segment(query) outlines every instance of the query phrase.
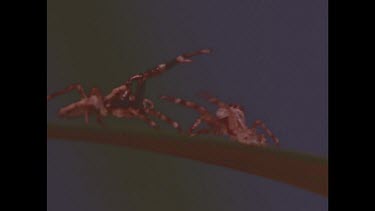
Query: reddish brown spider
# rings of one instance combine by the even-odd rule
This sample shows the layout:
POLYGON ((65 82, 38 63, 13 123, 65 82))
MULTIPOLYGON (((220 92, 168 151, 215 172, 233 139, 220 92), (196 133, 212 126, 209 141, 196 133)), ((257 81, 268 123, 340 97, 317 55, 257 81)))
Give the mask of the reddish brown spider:
POLYGON ((240 106, 233 104, 227 104, 214 97, 207 94, 201 94, 205 99, 219 107, 215 114, 211 114, 205 107, 201 106, 194 102, 185 100, 179 98, 168 96, 161 96, 160 98, 168 101, 177 104, 196 110, 200 115, 189 130, 189 135, 194 136, 200 134, 207 134, 211 133, 217 135, 227 135, 233 140, 241 143, 250 145, 267 146, 265 134, 258 134, 256 130, 258 126, 263 129, 268 136, 271 137, 275 144, 279 146, 279 141, 261 120, 256 120, 251 128, 247 127, 245 119, 244 110, 240 106), (194 131, 203 121, 207 124, 208 128, 200 129, 195 132, 194 131))
POLYGON ((114 89, 107 95, 103 96, 98 88, 93 88, 88 96, 85 93, 81 85, 79 84, 73 84, 64 89, 46 96, 48 101, 55 97, 69 92, 75 90, 81 95, 81 100, 78 101, 64 107, 59 110, 58 115, 64 118, 68 118, 84 116, 85 118, 85 122, 88 123, 89 114, 95 114, 98 123, 102 124, 102 118, 111 115, 118 118, 138 118, 144 121, 154 128, 158 127, 156 123, 147 116, 151 115, 164 121, 181 131, 179 124, 163 114, 155 110, 153 102, 148 99, 143 97, 140 93, 147 79, 161 74, 178 64, 183 63, 188 63, 192 62, 191 57, 198 55, 211 53, 211 49, 203 49, 198 51, 183 54, 168 62, 159 65, 154 68, 131 77, 122 85, 114 89), (137 82, 135 93, 134 95, 131 90, 133 82, 137 82))

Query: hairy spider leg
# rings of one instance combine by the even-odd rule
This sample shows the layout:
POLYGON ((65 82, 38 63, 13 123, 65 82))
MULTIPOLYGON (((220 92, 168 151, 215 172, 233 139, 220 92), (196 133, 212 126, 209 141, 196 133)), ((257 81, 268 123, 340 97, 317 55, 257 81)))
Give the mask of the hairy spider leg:
POLYGON ((274 141, 277 146, 279 146, 280 141, 279 140, 271 131, 263 122, 264 121, 258 120, 257 120, 253 123, 253 127, 255 130, 257 126, 258 128, 258 126, 264 130, 269 137, 274 141))
POLYGON ((175 121, 171 119, 171 118, 160 112, 153 109, 146 109, 143 111, 147 114, 152 115, 163 121, 164 121, 169 124, 174 128, 178 130, 181 134, 183 131, 179 124, 175 121))
POLYGON ((131 90, 131 85, 133 81, 139 81, 137 84, 138 87, 144 85, 144 81, 148 79, 162 74, 176 65, 179 64, 192 62, 191 57, 204 54, 208 54, 212 52, 212 50, 210 49, 203 49, 189 53, 185 53, 165 63, 160 64, 153 68, 142 73, 137 74, 131 77, 124 83, 125 87, 123 88, 127 89, 122 93, 122 98, 124 99, 129 98, 130 101, 135 101, 138 96, 136 95, 132 95, 131 90))
POLYGON ((195 121, 189 130, 189 134, 193 134, 193 131, 203 122, 201 121, 205 122, 210 126, 214 128, 219 127, 220 127, 220 123, 218 122, 216 117, 210 114, 208 110, 204 107, 194 102, 170 96, 160 96, 160 100, 161 99, 171 102, 175 104, 178 104, 188 108, 196 110, 200 115, 195 121))
POLYGON ((188 63, 192 62, 191 57, 204 54, 208 54, 212 52, 210 49, 203 49, 189 53, 185 53, 165 63, 160 64, 153 68, 142 73, 133 76, 129 79, 130 81, 143 79, 141 80, 146 80, 149 78, 157 76, 162 74, 173 67, 178 64, 184 63, 188 63))
POLYGON ((172 103, 181 105, 195 110, 200 114, 202 115, 208 113, 208 111, 205 107, 201 106, 194 102, 186 100, 183 99, 170 96, 168 96, 162 95, 164 96, 160 96, 159 98, 167 101, 172 102, 172 103))
POLYGON ((206 92, 202 92, 197 95, 205 99, 209 102, 222 108, 229 108, 229 105, 225 103, 216 97, 215 97, 211 95, 206 92))
POLYGON ((64 89, 61 90, 53 93, 49 95, 47 95, 47 101, 48 101, 57 96, 65 94, 71 91, 76 90, 80 95, 82 99, 85 98, 87 98, 87 96, 84 91, 82 86, 80 85, 82 84, 72 84, 70 85, 64 89))
MULTIPOLYGON (((71 84, 66 88, 59 91, 53 93, 47 96, 47 101, 48 101, 57 96, 65 94, 71 91, 75 90, 80 94, 81 98, 82 99, 87 98, 87 95, 85 93, 83 88, 81 84, 71 84)), ((88 113, 86 110, 85 115, 85 122, 87 125, 88 121, 88 113)))

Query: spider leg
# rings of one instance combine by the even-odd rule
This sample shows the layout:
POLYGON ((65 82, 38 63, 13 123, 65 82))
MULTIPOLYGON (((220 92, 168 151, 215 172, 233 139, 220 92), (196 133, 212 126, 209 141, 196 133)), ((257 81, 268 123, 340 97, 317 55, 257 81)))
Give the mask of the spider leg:
POLYGON ((126 91, 124 91, 122 96, 120 96, 121 100, 126 100, 127 98, 129 102, 129 106, 135 108, 140 108, 142 103, 143 103, 142 100, 144 98, 145 88, 145 80, 141 78, 142 79, 136 80, 136 88, 134 93, 131 91, 132 83, 134 81, 128 80, 126 83, 124 87, 126 87, 126 91))
POLYGON ((211 103, 216 105, 219 107, 216 112, 216 118, 224 120, 225 118, 227 122, 227 126, 230 131, 236 130, 238 128, 247 128, 246 123, 245 115, 244 114, 244 110, 241 106, 234 104, 227 104, 222 101, 219 99, 207 93, 203 92, 198 94, 207 100, 211 103))
POLYGON ((114 101, 119 100, 124 101, 125 99, 123 96, 129 97, 127 96, 131 95, 131 83, 126 83, 122 85, 113 89, 109 94, 105 96, 104 101, 106 103, 104 103, 107 108, 111 107, 114 101))
POLYGON ((189 130, 189 133, 193 133, 193 129, 194 131, 202 122, 202 121, 207 123, 208 124, 213 128, 217 129, 221 128, 221 124, 218 122, 216 117, 211 115, 207 109, 205 107, 201 106, 194 102, 185 100, 184 99, 168 96, 160 96, 160 100, 161 99, 177 104, 196 110, 201 116, 198 118, 196 120, 192 126, 189 130))
POLYGON ((134 75, 124 82, 124 84, 117 88, 113 89, 111 93, 106 96, 107 107, 109 107, 111 102, 119 96, 121 100, 128 99, 131 101, 135 101, 137 97, 140 97, 137 92, 136 95, 132 95, 131 87, 134 81, 138 81, 138 87, 142 87, 146 79, 160 75, 177 64, 184 63, 192 62, 191 57, 198 55, 211 53, 211 49, 202 49, 197 51, 183 54, 168 62, 160 64, 153 68, 142 73, 134 75))
POLYGON ((155 122, 146 116, 147 115, 142 114, 138 114, 137 117, 145 122, 151 127, 155 129, 157 129, 160 127, 155 123, 157 122, 155 122))
POLYGON ((144 98, 143 101, 143 108, 146 109, 153 109, 154 107, 154 103, 150 100, 146 98, 144 98))
MULTIPOLYGON (((90 97, 94 99, 93 107, 95 107, 92 109, 96 110, 95 115, 96 113, 96 119, 97 123, 103 127, 105 127, 105 126, 102 120, 102 117, 106 117, 108 114, 109 110, 106 108, 105 107, 103 96, 98 88, 94 87, 93 89, 92 87, 89 97, 90 97)), ((87 111, 86 114, 88 113, 87 111)), ((88 118, 88 115, 87 116, 88 118)))
POLYGON ((190 108, 195 110, 202 115, 203 115, 209 112, 208 111, 205 107, 201 106, 194 102, 185 100, 183 99, 170 96, 160 96, 160 100, 161 99, 177 104, 190 108))
MULTIPOLYGON (((146 80, 148 79, 162 74, 176 65, 179 64, 192 62, 191 57, 204 54, 209 54, 213 50, 209 49, 203 49, 189 53, 185 53, 165 63, 160 64, 153 68, 142 73, 131 76, 124 84, 127 89, 127 90, 123 92, 122 97, 124 100, 128 97, 134 97, 134 95, 131 95, 131 91, 129 87, 131 87, 131 84, 135 81, 142 81, 142 83, 146 80)), ((132 98, 129 99, 132 100, 132 98)))
POLYGON ((81 98, 81 99, 86 98, 87 98, 87 96, 84 91, 82 86, 80 85, 82 84, 73 84, 69 86, 64 89, 53 93, 49 95, 47 95, 47 101, 48 101, 57 96, 68 93, 69 92, 75 90, 80 94, 81 98))
MULTIPOLYGON (((64 89, 53 93, 47 96, 47 101, 48 101, 57 96, 65 94, 71 91, 75 90, 80 94, 81 98, 82 99, 87 98, 87 95, 86 95, 84 90, 81 84, 72 84, 64 89)), ((87 125, 89 120, 88 117, 88 113, 86 110, 85 115, 85 122, 87 125)))
POLYGON ((202 92, 197 95, 205 99, 211 103, 218 106, 218 107, 225 108, 229 108, 229 105, 225 103, 216 97, 213 96, 205 92, 202 92))
MULTIPOLYGON (((189 134, 195 134, 194 130, 198 128, 199 125, 203 122, 207 123, 205 124, 211 129, 207 129, 208 130, 210 130, 213 134, 218 135, 228 135, 228 129, 225 122, 210 115, 211 114, 206 114, 196 119, 196 120, 192 126, 189 131, 189 134)), ((207 130, 205 129, 203 129, 203 130, 207 130)))
POLYGON ((133 76, 127 81, 132 81, 142 79, 142 80, 146 80, 149 78, 157 76, 162 74, 169 69, 178 64, 184 63, 188 63, 192 62, 191 57, 204 54, 209 54, 213 50, 209 49, 203 49, 189 53, 185 53, 165 63, 160 64, 153 68, 142 73, 133 76))
POLYGON ((138 80, 137 83, 136 89, 134 95, 132 95, 131 91, 129 94, 130 107, 131 106, 135 108, 140 108, 142 103, 144 104, 144 100, 142 102, 142 99, 144 99, 145 90, 145 80, 138 80))
POLYGON ((257 135, 257 139, 260 145, 262 145, 266 146, 267 145, 266 138, 264 135, 265 134, 259 134, 261 135, 257 135))
POLYGON ((268 136, 272 138, 272 139, 278 147, 280 142, 279 140, 271 131, 263 122, 264 121, 258 120, 256 120, 253 125, 253 128, 256 128, 258 126, 264 130, 268 136))
POLYGON ((237 125, 235 122, 238 120, 234 119, 234 115, 231 109, 230 110, 230 105, 227 104, 222 101, 216 97, 213 96, 205 92, 202 92, 197 95, 205 99, 211 103, 219 107, 217 111, 216 112, 216 117, 220 119, 227 119, 229 127, 230 126, 237 125))
POLYGON ((211 103, 218 106, 219 108, 217 112, 221 112, 221 115, 217 113, 217 117, 222 116, 222 118, 224 118, 229 115, 229 113, 233 114, 232 109, 230 108, 239 109, 243 114, 244 110, 241 106, 234 104, 229 104, 225 103, 216 97, 213 96, 208 93, 204 92, 202 92, 197 95, 205 99, 211 103), (226 112, 226 114, 222 113, 223 112, 226 112))
POLYGON ((200 117, 198 118, 197 118, 189 130, 189 134, 193 134, 193 131, 201 124, 202 120, 202 118, 200 117))
POLYGON ((183 132, 182 128, 180 127, 179 123, 176 122, 167 116, 158 111, 157 111, 152 108, 149 108, 144 110, 144 112, 147 114, 152 115, 163 121, 164 121, 171 125, 181 133, 183 132))

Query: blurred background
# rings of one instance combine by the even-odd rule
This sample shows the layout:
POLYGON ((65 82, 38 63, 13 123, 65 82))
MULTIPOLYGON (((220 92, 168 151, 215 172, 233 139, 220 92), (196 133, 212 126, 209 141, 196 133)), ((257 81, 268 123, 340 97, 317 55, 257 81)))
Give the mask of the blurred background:
MULTIPOLYGON (((208 47, 214 50, 212 54, 193 58, 193 63, 180 65, 160 76, 147 81, 145 95, 156 103, 156 108, 181 123, 185 129, 197 118, 196 112, 158 100, 159 95, 171 95, 199 102, 214 111, 215 107, 194 95, 200 91, 208 91, 226 102, 240 104, 245 108, 248 124, 258 119, 263 120, 281 141, 282 148, 328 158, 328 1, 288 0, 281 1, 269 0, 239 0, 231 3, 208 0, 174 1, 114 0, 103 1, 91 0, 47 0, 47 23, 47 60, 47 94, 61 89, 72 83, 81 83, 88 93, 92 87, 98 87, 106 94, 133 75, 146 70, 186 52, 208 47)), ((48 140, 47 210, 230 210, 328 210, 327 198, 277 182, 228 169, 164 155, 124 148, 58 140, 48 140)), ((59 120, 56 116, 57 109, 79 99, 79 94, 71 93, 55 99, 48 103, 47 122, 82 126, 85 120, 59 120)), ((134 120, 123 120, 105 119, 108 127, 120 127, 127 124, 134 124, 147 129, 147 124, 134 120)), ((173 131, 169 126, 161 123, 162 129, 173 131)))

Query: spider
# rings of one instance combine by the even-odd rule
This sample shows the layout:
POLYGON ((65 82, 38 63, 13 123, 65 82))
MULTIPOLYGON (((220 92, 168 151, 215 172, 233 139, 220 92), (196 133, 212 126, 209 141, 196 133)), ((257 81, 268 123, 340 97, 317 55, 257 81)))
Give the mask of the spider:
POLYGON ((234 104, 226 104, 217 98, 205 93, 201 93, 200 96, 219 107, 218 108, 215 114, 210 113, 205 107, 201 106, 194 102, 170 96, 160 96, 161 99, 196 110, 200 115, 191 127, 188 132, 190 136, 195 136, 201 134, 212 134, 229 136, 231 140, 244 144, 251 145, 264 146, 268 145, 267 140, 264 134, 257 134, 257 127, 260 127, 273 141, 279 147, 279 139, 273 135, 273 134, 261 120, 256 120, 250 128, 246 125, 244 111, 241 106, 234 104), (196 130, 197 128, 203 121, 207 124, 208 128, 200 129, 196 130))
POLYGON ((111 115, 117 118, 125 118, 129 119, 133 118, 137 118, 142 120, 150 126, 154 128, 158 128, 158 125, 148 117, 151 115, 168 123, 181 132, 182 130, 179 125, 179 124, 160 112, 154 109, 154 103, 150 100, 142 96, 141 93, 147 79, 157 76, 178 64, 183 63, 188 63, 192 62, 191 57, 203 54, 207 54, 211 53, 211 49, 202 49, 200 50, 183 54, 165 63, 157 65, 156 67, 139 74, 133 75, 120 86, 113 89, 108 95, 103 96, 98 88, 92 88, 90 94, 87 96, 81 84, 73 84, 59 91, 53 93, 47 96, 47 102, 57 96, 76 90, 80 94, 81 99, 62 108, 58 112, 58 116, 62 118, 71 118, 84 116, 86 125, 89 121, 89 115, 92 114, 96 115, 96 119, 99 124, 103 126, 102 118, 111 115), (136 89, 134 94, 131 89, 134 82, 136 82, 136 89))

